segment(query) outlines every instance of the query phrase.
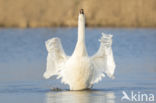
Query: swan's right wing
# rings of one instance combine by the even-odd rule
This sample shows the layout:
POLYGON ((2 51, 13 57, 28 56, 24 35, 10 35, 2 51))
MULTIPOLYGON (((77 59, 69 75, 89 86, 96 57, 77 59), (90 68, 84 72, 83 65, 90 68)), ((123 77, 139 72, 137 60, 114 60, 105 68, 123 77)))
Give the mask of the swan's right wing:
POLYGON ((62 65, 64 64, 67 59, 67 57, 62 47, 61 42, 59 38, 54 38, 47 40, 45 43, 48 53, 47 60, 47 67, 45 72, 43 76, 47 79, 54 75, 57 75, 58 71, 60 70, 62 65))
POLYGON ((100 47, 96 54, 92 57, 91 58, 91 59, 94 69, 92 81, 92 84, 96 83, 101 80, 101 78, 105 76, 104 73, 108 75, 107 76, 111 77, 112 79, 113 77, 113 76, 115 68, 115 64, 114 60, 111 46, 112 44, 112 35, 109 35, 102 33, 102 36, 100 40, 99 41, 101 42, 100 47))

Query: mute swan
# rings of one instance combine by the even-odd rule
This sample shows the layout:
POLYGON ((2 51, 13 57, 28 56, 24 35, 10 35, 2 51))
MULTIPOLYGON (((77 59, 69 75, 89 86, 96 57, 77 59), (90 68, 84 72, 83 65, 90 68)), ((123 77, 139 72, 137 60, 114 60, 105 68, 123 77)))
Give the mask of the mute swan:
POLYGON ((78 21, 78 38, 77 43, 75 49, 73 53, 70 57, 66 55, 62 47, 61 42, 59 38, 54 38, 47 40, 45 44, 48 52, 47 61, 47 67, 45 72, 43 76, 47 79, 54 75, 57 75, 57 78, 61 78, 61 82, 65 84, 68 84, 70 88, 70 90, 81 90, 89 88, 91 88, 93 84, 99 82, 105 75, 106 73, 111 79, 113 76, 115 68, 115 64, 114 60, 111 46, 112 44, 112 35, 107 35, 103 33, 101 38, 99 41, 101 42, 100 47, 96 54, 91 57, 88 56, 87 51, 85 45, 85 17, 83 9, 81 9, 79 14, 78 21))

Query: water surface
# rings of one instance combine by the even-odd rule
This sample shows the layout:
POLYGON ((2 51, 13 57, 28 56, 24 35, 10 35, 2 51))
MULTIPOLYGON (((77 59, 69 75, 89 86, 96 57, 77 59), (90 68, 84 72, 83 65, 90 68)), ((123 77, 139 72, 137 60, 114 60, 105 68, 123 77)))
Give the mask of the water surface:
POLYGON ((115 78, 116 79, 112 80, 107 77, 97 84, 94 85, 93 89, 84 91, 68 91, 68 86, 60 83, 60 80, 56 80, 54 77, 46 81, 42 76, 45 70, 46 66, 46 60, 47 52, 45 46, 45 41, 50 38, 55 37, 61 38, 62 44, 66 53, 69 55, 71 55, 74 49, 76 43, 77 37, 77 28, 40 28, 36 29, 0 29, 0 102, 5 103, 57 103, 55 102, 63 103, 67 102, 76 103, 92 103, 96 102, 103 103, 114 103, 125 102, 120 100, 123 95, 121 91, 125 91, 129 94, 133 91, 136 93, 140 92, 141 93, 152 94, 156 95, 156 36, 156 29, 124 29, 102 28, 87 28, 86 33, 86 42, 88 53, 91 57, 97 50, 99 46, 98 40, 101 36, 101 32, 109 33, 113 34, 113 43, 112 47, 116 64, 115 78), (53 87, 63 88, 63 91, 51 91, 53 87))

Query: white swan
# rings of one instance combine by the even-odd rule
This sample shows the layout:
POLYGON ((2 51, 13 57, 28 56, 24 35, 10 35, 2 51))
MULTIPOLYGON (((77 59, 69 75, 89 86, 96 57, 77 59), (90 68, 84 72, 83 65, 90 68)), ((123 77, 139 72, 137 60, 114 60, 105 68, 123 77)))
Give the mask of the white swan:
POLYGON ((88 56, 85 45, 85 16, 82 8, 80 11, 80 13, 78 19, 78 40, 75 49, 73 53, 70 57, 66 55, 63 49, 59 38, 53 38, 46 41, 46 47, 48 52, 47 61, 47 68, 43 76, 47 79, 54 75, 56 75, 59 77, 57 78, 62 78, 62 83, 68 84, 70 86, 70 90, 81 90, 89 88, 91 88, 93 84, 98 82, 105 76, 104 73, 108 75, 108 76, 112 78, 114 73, 115 67, 115 65, 113 57, 111 45, 112 43, 112 35, 107 35, 103 33, 101 38, 99 41, 101 42, 100 47, 96 54, 94 56, 90 57, 88 56))

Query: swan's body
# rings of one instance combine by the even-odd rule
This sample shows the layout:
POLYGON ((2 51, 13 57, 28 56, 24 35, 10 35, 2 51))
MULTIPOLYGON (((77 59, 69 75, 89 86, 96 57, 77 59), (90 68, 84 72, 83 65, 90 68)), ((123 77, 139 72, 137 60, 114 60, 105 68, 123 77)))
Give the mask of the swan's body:
POLYGON ((103 35, 100 40, 101 44, 99 49, 97 53, 94 56, 90 57, 88 55, 85 45, 85 16, 83 12, 83 10, 81 10, 79 15, 78 22, 78 40, 74 51, 71 57, 66 56, 66 55, 63 49, 59 38, 53 38, 46 41, 46 45, 48 53, 47 62, 47 68, 45 74, 44 72, 44 77, 48 79, 49 78, 54 75, 58 75, 58 78, 62 78, 62 82, 69 85, 70 86, 70 90, 81 90, 89 88, 91 88, 94 83, 96 83, 101 80, 101 78, 105 76, 104 73, 106 73, 109 77, 113 77, 114 72, 115 68, 115 65, 113 57, 111 45, 112 43, 112 35, 108 35, 104 34, 103 35))

